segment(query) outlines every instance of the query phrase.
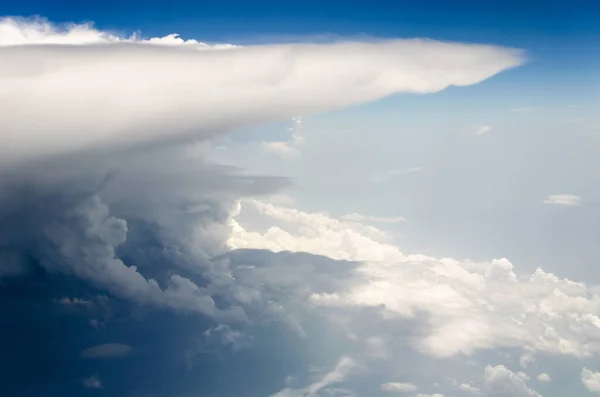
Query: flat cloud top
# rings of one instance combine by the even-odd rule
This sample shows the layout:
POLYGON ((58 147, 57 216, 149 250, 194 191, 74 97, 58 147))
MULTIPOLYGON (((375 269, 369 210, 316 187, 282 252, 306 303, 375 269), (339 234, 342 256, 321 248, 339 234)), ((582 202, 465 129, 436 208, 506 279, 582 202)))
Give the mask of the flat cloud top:
POLYGON ((395 93, 427 93, 440 91, 450 86, 464 86, 477 83, 524 62, 523 51, 495 46, 450 43, 419 39, 317 44, 260 45, 244 47, 230 47, 225 51, 198 51, 198 48, 224 48, 180 39, 175 35, 155 39, 119 38, 111 34, 97 31, 89 25, 73 25, 63 30, 47 23, 17 19, 5 19, 0 22, 0 74, 1 78, 0 103, 6 115, 0 119, 0 157, 5 162, 66 153, 89 148, 190 138, 205 139, 217 133, 245 125, 288 119, 296 115, 325 112, 382 98, 395 93))

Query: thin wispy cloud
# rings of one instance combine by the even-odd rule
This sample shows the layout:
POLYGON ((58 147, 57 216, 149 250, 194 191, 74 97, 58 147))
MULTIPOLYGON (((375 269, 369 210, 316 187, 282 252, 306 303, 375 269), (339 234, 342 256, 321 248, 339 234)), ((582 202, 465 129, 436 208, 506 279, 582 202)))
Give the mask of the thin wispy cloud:
POLYGON ((580 206, 582 202, 581 197, 571 194, 555 194, 547 197, 542 203, 549 205, 566 206, 580 206))
POLYGON ((417 173, 423 170, 419 167, 408 167, 410 168, 396 169, 392 169, 380 172, 372 175, 370 179, 372 183, 386 183, 392 181, 394 178, 403 176, 409 174, 417 173))
POLYGON ((490 125, 476 125, 474 126, 473 127, 473 134, 477 136, 481 136, 486 134, 490 132, 492 128, 490 125))

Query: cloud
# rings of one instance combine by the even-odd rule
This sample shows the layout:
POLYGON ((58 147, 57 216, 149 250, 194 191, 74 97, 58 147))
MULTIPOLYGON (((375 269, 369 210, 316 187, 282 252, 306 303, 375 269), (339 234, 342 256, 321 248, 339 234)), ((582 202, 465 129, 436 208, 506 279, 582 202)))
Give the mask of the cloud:
POLYGON ((551 195, 542 202, 545 204, 551 205, 570 206, 577 206, 581 205, 581 199, 579 196, 570 194, 557 194, 555 195, 551 195))
POLYGON ((492 46, 438 42, 430 40, 383 40, 375 42, 345 42, 329 44, 297 44, 233 47, 223 51, 210 48, 197 52, 198 45, 159 45, 156 41, 118 40, 107 34, 100 34, 88 25, 71 25, 67 32, 58 34, 56 27, 38 29, 36 21, 6 19, 1 22, 2 29, 12 31, 0 41, 0 71, 4 82, 0 102, 7 112, 0 122, 0 159, 11 162, 95 148, 113 148, 125 145, 186 139, 205 139, 221 131, 250 124, 289 119, 300 114, 321 113, 378 99, 399 92, 427 93, 440 91, 450 86, 463 86, 477 83, 507 69, 520 65, 524 60, 521 51, 492 46), (440 72, 439 65, 443 60, 444 67, 440 72), (48 45, 65 42, 69 45, 48 45))
MULTIPOLYGON (((386 237, 380 230, 353 223, 345 223, 322 214, 311 214, 292 209, 255 202, 241 210, 258 211, 264 218, 261 223, 274 224, 265 232, 246 230, 234 221, 234 230, 229 242, 231 247, 309 252, 338 259, 363 261, 352 266, 340 264, 349 274, 327 273, 326 268, 298 276, 289 268, 287 279, 304 286, 298 300, 305 300, 324 311, 373 309, 379 313, 379 328, 385 331, 401 320, 421 319, 426 325, 412 342, 414 347, 431 356, 448 357, 490 349, 515 348, 530 356, 544 353, 585 357, 600 353, 598 337, 600 298, 585 284, 558 277, 539 268, 531 276, 518 277, 511 262, 504 258, 480 262, 402 253, 397 246, 380 241, 386 237), (303 281, 308 279, 328 288, 312 288, 303 281)), ((392 352, 394 347, 386 342, 385 349, 392 352)), ((358 318, 346 325, 351 330, 358 318)))
POLYGON ((93 375, 93 376, 86 378, 82 380, 82 384, 85 388, 94 389, 103 389, 103 385, 101 381, 99 379, 97 375, 93 375))
POLYGON ((284 157, 297 157, 301 155, 300 151, 286 142, 276 141, 272 141, 270 142, 262 142, 263 147, 266 151, 274 153, 284 157))
POLYGON ((526 382, 529 378, 523 372, 515 373, 502 365, 496 366, 487 366, 485 369, 486 394, 491 397, 502 397, 506 396, 521 397, 543 397, 538 392, 528 387, 526 382))
POLYGON ((293 126, 287 129, 291 134, 290 141, 263 141, 262 146, 265 151, 277 154, 283 157, 297 157, 301 156, 301 152, 298 148, 305 143, 305 138, 300 133, 302 125, 302 117, 295 117, 291 119, 293 126))
POLYGON ((376 174, 371 177, 371 183, 385 183, 390 181, 396 177, 408 174, 420 172, 422 171, 420 167, 412 167, 404 169, 395 169, 389 170, 376 174))
MULTIPOLYGON (((326 391, 331 386, 341 383, 350 375, 360 368, 357 364, 351 357, 342 357, 333 370, 325 374, 315 382, 301 389, 293 389, 287 388, 282 390, 277 393, 272 395, 272 397, 306 397, 319 395, 319 391, 326 391)), ((335 389, 332 390, 335 394, 335 389)))
POLYGON ((128 345, 116 343, 109 343, 91 347, 86 349, 81 352, 81 357, 89 359, 110 359, 126 357, 130 355, 133 349, 128 345))
POLYGON ((542 382, 547 383, 551 381, 551 377, 546 373, 542 373, 537 376, 537 379, 542 382))
MULTIPOLYGON (((212 45, 171 35, 160 38, 123 37, 85 25, 57 26, 43 20, 12 19, 0 21, 0 101, 6 117, 0 118, 0 275, 10 285, 2 292, 24 290, 39 293, 58 310, 86 312, 84 321, 46 330, 37 319, 21 327, 33 333, 23 338, 29 341, 90 332, 79 343, 89 343, 90 334, 137 345, 147 340, 160 340, 159 357, 170 354, 182 335, 164 338, 164 332, 186 323, 199 346, 209 343, 233 350, 266 340, 272 346, 272 334, 285 334, 284 356, 273 368, 291 356, 295 362, 307 359, 293 341, 308 341, 318 327, 343 332, 354 345, 339 337, 340 344, 357 356, 343 353, 334 369, 306 381, 304 387, 283 389, 279 396, 352 395, 345 387, 363 364, 391 360, 400 348, 393 332, 407 330, 410 345, 436 358, 501 346, 576 355, 594 354, 594 346, 581 341, 593 332, 595 304, 585 287, 540 271, 533 282, 520 284, 508 260, 474 263, 405 254, 394 243, 394 236, 365 223, 367 218, 344 220, 261 202, 263 197, 277 194, 291 182, 285 178, 255 175, 209 162, 207 139, 239 127, 327 111, 375 100, 399 92, 428 93, 454 86, 474 84, 524 62, 520 51, 498 47, 419 40, 401 40, 252 46, 212 45), (239 211, 251 211, 276 225, 256 230, 242 222, 239 211), (146 339, 148 330, 125 319, 155 324, 156 339, 146 339), (108 294, 110 310, 97 303, 92 294, 108 294), (131 335, 124 325, 140 328, 135 341, 113 335, 131 335), (534 331, 526 336, 522 326, 531 323, 534 331), (51 281, 56 289, 37 291, 51 281), (116 321, 115 306, 125 313, 116 321)), ((86 376, 90 364, 112 368, 101 360, 128 356, 141 369, 147 364, 132 355, 130 345, 113 343, 91 347, 81 352, 81 359, 93 359, 75 379, 86 376)), ((178 357, 209 359, 187 345, 178 357)), ((297 147, 303 142, 298 118, 291 142, 297 147)), ((103 387, 97 375, 82 381, 85 387, 103 387)), ((179 374, 180 367, 161 364, 159 373, 179 374)), ((74 368, 56 359, 62 370, 73 376, 74 368)), ((318 346, 323 363, 334 354, 318 346)), ((102 381, 112 384, 103 369, 102 381)), ((249 367, 263 368, 255 359, 249 367)), ((181 337, 181 345, 193 339, 181 337)), ((374 383, 378 389, 385 378, 374 383)))
MULTIPOLYGON (((231 248, 238 249, 242 248, 267 249, 277 252, 281 251, 306 252, 343 260, 378 260, 397 261, 405 258, 398 248, 386 242, 389 237, 386 233, 374 227, 360 224, 355 222, 341 221, 330 217, 325 214, 312 214, 255 200, 246 200, 242 203, 244 212, 252 212, 259 216, 267 217, 272 225, 263 233, 256 231, 248 231, 234 219, 231 220, 232 232, 228 240, 228 244, 231 248), (298 232, 292 234, 286 228, 298 232)), ((239 211, 243 211, 241 205, 239 211)))
POLYGON ((418 389, 416 385, 410 383, 390 382, 381 385, 381 390, 387 392, 403 392, 401 393, 409 392, 413 392, 417 390, 418 389))
POLYGON ((478 388, 470 384, 466 383, 462 383, 457 387, 461 390, 466 391, 472 393, 479 393, 481 390, 478 388))
POLYGON ((407 220, 403 217, 378 217, 362 215, 357 213, 352 213, 341 216, 341 219, 346 221, 355 222, 364 222, 385 223, 401 223, 407 220))
POLYGON ((491 126, 487 125, 480 125, 472 127, 474 128, 474 134, 478 136, 484 135, 485 134, 489 132, 492 128, 491 126))
POLYGON ((600 372, 594 372, 587 368, 583 368, 581 372, 581 380, 587 389, 592 392, 600 392, 600 372))

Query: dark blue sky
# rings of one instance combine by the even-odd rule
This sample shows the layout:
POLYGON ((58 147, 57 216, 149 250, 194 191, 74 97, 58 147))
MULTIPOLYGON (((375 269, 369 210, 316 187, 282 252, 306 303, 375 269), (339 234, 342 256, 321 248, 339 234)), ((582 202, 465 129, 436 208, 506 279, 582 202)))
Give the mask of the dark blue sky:
POLYGON ((444 39, 463 39, 489 41, 514 45, 530 44, 534 41, 574 39, 585 40, 600 33, 597 21, 600 16, 600 4, 589 0, 565 1, 550 0, 542 1, 491 0, 487 1, 463 0, 454 1, 434 0, 412 1, 352 0, 260 1, 180 1, 176 2, 131 0, 127 1, 59 0, 50 2, 42 0, 22 0, 3 4, 0 11, 6 15, 42 15, 53 21, 94 21, 102 29, 113 28, 127 31, 140 30, 149 35, 177 32, 185 36, 204 37, 208 40, 239 39, 252 35, 300 35, 330 33, 348 35, 361 33, 380 36, 427 36, 444 39))

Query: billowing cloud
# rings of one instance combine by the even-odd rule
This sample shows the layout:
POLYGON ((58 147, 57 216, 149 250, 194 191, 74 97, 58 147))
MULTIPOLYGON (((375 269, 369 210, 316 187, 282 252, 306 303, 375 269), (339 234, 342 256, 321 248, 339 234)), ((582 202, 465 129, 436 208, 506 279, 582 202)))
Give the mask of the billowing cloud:
MULTIPOLYGON (((473 353, 480 349, 519 348, 525 356, 546 353, 585 357, 600 353, 598 331, 600 324, 597 314, 600 309, 600 297, 584 284, 560 278, 539 268, 529 277, 518 277, 511 262, 503 258, 485 262, 461 261, 448 258, 439 259, 423 255, 404 254, 394 245, 384 241, 390 238, 382 231, 375 228, 344 223, 322 214, 310 214, 287 208, 255 202, 245 208, 256 210, 274 225, 264 232, 247 230, 237 223, 229 243, 238 248, 302 251, 328 256, 332 258, 363 261, 350 268, 345 264, 344 278, 336 273, 327 274, 324 268, 317 274, 305 274, 296 280, 299 286, 307 279, 319 280, 318 285, 329 285, 326 289, 304 287, 300 300, 308 299, 315 306, 328 310, 372 308, 380 313, 381 330, 390 329, 396 320, 422 318, 427 325, 425 333, 414 341, 416 348, 430 355, 442 357, 473 353)), ((290 268, 288 277, 295 279, 290 268)))
POLYGON ((542 202, 545 204, 551 205, 568 206, 577 206, 581 205, 581 197, 571 194, 554 194, 556 195, 551 195, 542 202))
POLYGON ((542 382, 547 383, 551 381, 551 376, 546 373, 542 373, 537 376, 537 379, 542 382))
POLYGON ((509 369, 502 365, 492 366, 486 366, 485 373, 486 392, 489 397, 502 397, 506 396, 523 397, 542 397, 542 395, 529 387, 526 382, 529 378, 527 375, 521 372, 517 373, 513 372, 509 369))
MULTIPOLYGON (((52 279, 58 287, 42 296, 62 311, 90 310, 85 320, 72 327, 94 333, 96 338, 66 353, 82 358, 134 357, 130 347, 145 339, 113 338, 112 317, 94 300, 95 293, 108 294, 111 304, 124 306, 128 316, 159 324, 156 340, 164 342, 163 328, 189 320, 197 348, 178 353, 190 367, 207 342, 241 351, 264 339, 273 344, 267 327, 275 323, 293 336, 293 341, 308 341, 318 327, 329 329, 342 347, 318 348, 323 363, 340 350, 344 350, 333 369, 304 377, 297 386, 270 386, 267 395, 280 391, 278 396, 354 395, 345 385, 356 374, 394 358, 398 350, 410 348, 431 357, 450 357, 496 347, 517 347, 533 353, 544 352, 582 356, 595 354, 596 299, 585 286, 539 271, 528 281, 520 281, 507 259, 476 263, 402 253, 393 236, 364 222, 391 222, 355 213, 345 220, 265 203, 261 198, 278 193, 290 183, 284 178, 254 175, 208 162, 206 139, 234 128, 332 110, 381 98, 398 92, 431 93, 453 86, 471 85, 524 62, 521 51, 493 46, 413 40, 246 46, 212 45, 171 35, 160 38, 123 37, 85 25, 56 26, 45 20, 10 19, 0 21, 0 103, 3 108, 0 132, 0 277, 10 279, 10 292, 16 294, 21 282, 37 293, 38 281, 52 279), (271 222, 264 230, 246 225, 240 218, 240 210, 271 222), (148 307, 170 315, 168 322, 150 317, 148 307), (60 289, 75 280, 78 288, 60 289), (398 330, 406 330, 407 337, 396 338, 398 330), (92 346, 109 340, 123 343, 92 346)), ((82 381, 85 387, 110 389, 110 378, 103 372, 82 381)), ((295 360, 307 360, 291 342, 280 349, 295 360)), ((290 147, 301 145, 300 119, 296 119, 290 147)), ((372 382, 375 390, 399 375, 390 372, 372 382)), ((81 380, 97 369, 86 367, 76 376, 81 380)), ((177 367, 161 366, 160 370, 180 374, 177 367)), ((86 365, 102 365, 103 360, 81 360, 86 365)), ((32 329, 44 322, 34 317, 32 329)))
POLYGON ((587 389, 592 392, 600 392, 600 372, 594 372, 587 368, 583 368, 581 372, 581 380, 587 389))

